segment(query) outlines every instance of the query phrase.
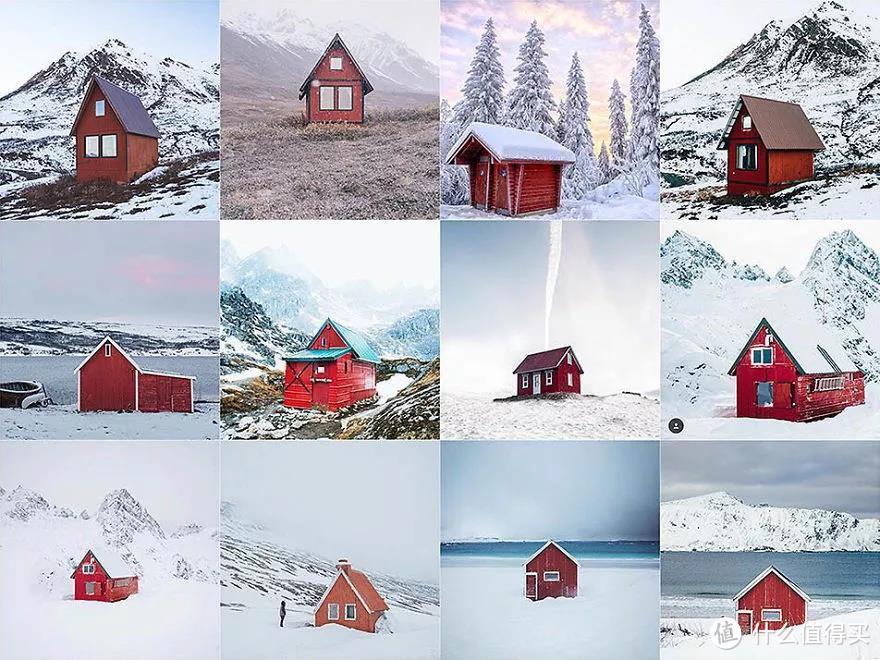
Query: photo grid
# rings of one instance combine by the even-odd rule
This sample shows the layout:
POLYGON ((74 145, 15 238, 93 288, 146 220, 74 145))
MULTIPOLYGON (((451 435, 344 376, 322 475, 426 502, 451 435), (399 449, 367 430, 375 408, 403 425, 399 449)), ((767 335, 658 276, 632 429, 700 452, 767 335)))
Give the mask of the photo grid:
POLYGON ((0 658, 7 660, 794 660, 863 660, 880 657, 880 101, 880 8, 871 0, 512 0, 28 0, 0 3, 0 38, 10 54, 0 65, 0 576, 0 658))

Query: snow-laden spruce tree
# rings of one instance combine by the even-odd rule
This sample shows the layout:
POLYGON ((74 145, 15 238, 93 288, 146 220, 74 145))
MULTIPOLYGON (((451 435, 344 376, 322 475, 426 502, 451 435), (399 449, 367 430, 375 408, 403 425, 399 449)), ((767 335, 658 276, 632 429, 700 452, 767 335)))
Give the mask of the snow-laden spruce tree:
POLYGON ((441 203, 455 205, 467 204, 469 200, 469 188, 467 168, 461 166, 445 164, 445 159, 448 153, 459 137, 463 129, 455 120, 454 112, 447 101, 443 99, 440 106, 440 125, 439 148, 440 172, 441 203))
POLYGON ((639 21, 640 36, 636 48, 636 61, 631 82, 632 97, 631 102, 633 109, 630 146, 633 160, 644 163, 649 171, 657 171, 659 167, 659 146, 658 142, 660 103, 659 74, 660 66, 660 44, 650 20, 650 16, 646 8, 642 5, 639 21))
POLYGON ((626 116, 624 96, 616 78, 612 84, 611 93, 609 101, 610 145, 610 161, 613 171, 624 168, 628 153, 628 128, 626 116))
POLYGON ((533 20, 519 49, 513 87, 508 95, 504 123, 511 127, 539 132, 551 138, 556 138, 553 116, 556 106, 551 94, 551 83, 548 70, 544 60, 547 55, 544 49, 545 36, 533 20))
POLYGON ((485 24, 484 31, 475 51, 467 77, 461 89, 462 97, 454 106, 454 121, 463 128, 475 121, 497 124, 502 122, 504 110, 504 92, 505 80, 499 52, 493 20, 489 18, 485 24))
POLYGON ((597 167, 599 175, 599 185, 609 182, 613 178, 612 173, 612 169, 608 150, 607 149, 604 140, 601 145, 599 156, 597 160, 597 167))
POLYGON ((593 139, 589 124, 589 103, 585 79, 576 51, 572 57, 566 83, 566 93, 559 120, 559 134, 561 143, 575 154, 575 163, 566 166, 563 172, 563 198, 579 200, 583 199, 588 191, 594 188, 598 182, 598 176, 593 139))

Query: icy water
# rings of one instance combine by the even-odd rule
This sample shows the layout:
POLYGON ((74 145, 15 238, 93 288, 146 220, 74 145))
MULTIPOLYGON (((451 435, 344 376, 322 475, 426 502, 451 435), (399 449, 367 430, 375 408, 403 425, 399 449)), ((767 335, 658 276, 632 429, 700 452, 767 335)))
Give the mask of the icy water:
POLYGON ((726 553, 706 552, 663 552, 661 556, 661 616, 683 618, 730 615, 732 604, 730 599, 769 565, 773 564, 812 598, 810 612, 817 615, 829 615, 880 606, 880 552, 771 553, 765 552, 726 553))
MULTIPOLYGON (((0 380, 35 380, 43 383, 49 395, 57 405, 75 404, 77 383, 74 370, 86 356, 65 355, 63 356, 14 356, 0 357, 0 380)), ((204 400, 215 402, 219 401, 219 361, 217 357, 204 356, 173 357, 169 356, 132 356, 143 369, 196 377, 194 396, 197 401, 204 400)))
MULTIPOLYGON (((501 541, 497 542, 462 542, 441 544, 441 564, 448 565, 466 564, 471 565, 517 562, 521 563, 543 546, 544 542, 520 541, 501 541)), ((654 542, 609 542, 559 541, 560 545, 578 560, 631 562, 640 560, 655 565, 659 558, 659 544, 654 542)))

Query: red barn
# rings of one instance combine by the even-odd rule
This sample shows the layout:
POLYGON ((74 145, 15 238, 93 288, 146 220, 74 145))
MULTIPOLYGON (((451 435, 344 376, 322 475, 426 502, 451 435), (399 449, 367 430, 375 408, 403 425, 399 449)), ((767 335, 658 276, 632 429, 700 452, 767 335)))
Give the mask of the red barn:
POLYGON ((736 404, 738 417, 767 418, 794 421, 809 421, 837 414, 847 406, 865 404, 865 386, 864 377, 833 339, 824 334, 820 327, 806 327, 799 321, 786 328, 782 336, 763 317, 757 327, 735 360, 728 373, 736 378, 736 404))
POLYGON ((525 573, 524 594, 529 600, 537 601, 550 597, 554 598, 561 597, 575 598, 578 594, 578 575, 579 563, 563 547, 550 539, 523 564, 525 573))
POLYGON ((90 548, 77 566, 71 576, 74 581, 74 599, 109 602, 122 600, 138 592, 138 578, 124 560, 118 555, 107 549, 101 549, 100 560, 90 548))
POLYGON ((340 37, 338 32, 332 40, 299 89, 299 100, 306 99, 306 122, 339 122, 362 123, 364 119, 364 97, 373 90, 372 85, 340 37))
POLYGON ((374 633, 385 612, 390 609, 365 573, 352 568, 347 559, 340 559, 336 565, 337 573, 334 579, 319 601, 315 610, 315 626, 319 627, 327 624, 334 623, 365 632, 374 633))
POLYGON ((743 634, 749 634, 756 630, 770 631, 805 623, 807 616, 807 605, 811 600, 801 589, 772 565, 766 569, 733 598, 736 608, 737 621, 743 634))
POLYGON ((771 194, 797 183, 813 179, 814 173, 814 153, 826 149, 822 141, 798 104, 741 95, 728 121, 722 138, 717 148, 728 152, 727 195, 771 194))
POLYGON ((468 166, 471 205, 476 208, 511 216, 518 216, 556 211, 561 204, 562 168, 576 160, 572 151, 540 133, 473 121, 446 156, 446 164, 464 165, 468 166))
POLYGON ((194 412, 193 390, 195 377, 149 371, 142 369, 109 335, 76 367, 78 408, 80 412, 104 411, 175 412, 194 412))
POLYGON ((564 392, 581 394, 580 376, 584 373, 577 359, 571 346, 566 346, 528 355, 524 358, 514 371, 518 396, 528 396, 564 392))
POLYGON ((376 366, 381 360, 366 339, 357 332, 340 325, 328 318, 321 326, 306 348, 284 358, 286 367, 283 402, 285 406, 305 409, 317 407, 335 411, 376 395, 376 366))
POLYGON ((75 139, 77 181, 107 180, 118 183, 127 183, 156 167, 159 160, 158 142, 159 132, 139 98, 95 74, 88 86, 70 133, 75 139))

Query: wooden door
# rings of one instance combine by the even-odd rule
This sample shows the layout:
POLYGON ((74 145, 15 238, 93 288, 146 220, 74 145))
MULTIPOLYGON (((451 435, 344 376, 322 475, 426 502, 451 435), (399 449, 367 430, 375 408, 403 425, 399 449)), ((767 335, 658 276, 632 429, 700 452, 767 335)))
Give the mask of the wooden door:
POLYGON ((537 573, 526 573, 525 578, 525 593, 526 597, 532 600, 537 600, 537 573))
POLYGON ((742 634, 750 634, 752 630, 752 611, 741 611, 737 613, 737 621, 741 630, 742 634))
POLYGON ((485 208, 487 200, 488 161, 479 161, 475 166, 476 171, 474 178, 473 202, 475 206, 485 208))
POLYGON ((774 398, 774 406, 783 409, 789 409, 793 407, 794 399, 794 383, 775 383, 773 388, 774 398))
POLYGON ((510 167, 506 165, 500 165, 496 167, 495 183, 495 199, 494 208, 501 209, 509 210, 509 185, 510 167))
POLYGON ((330 381, 328 364, 314 364, 312 375, 312 404, 326 407, 329 402, 329 389, 330 381))

